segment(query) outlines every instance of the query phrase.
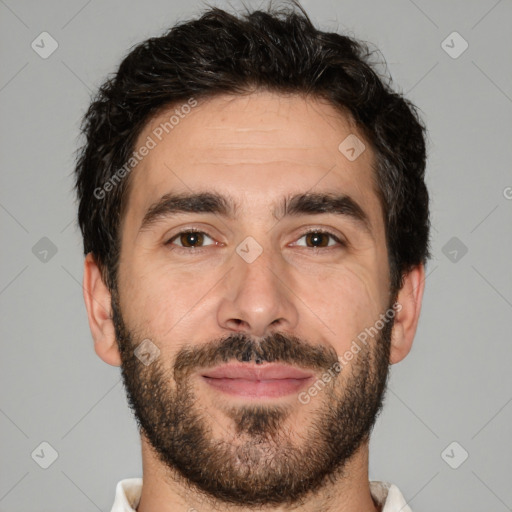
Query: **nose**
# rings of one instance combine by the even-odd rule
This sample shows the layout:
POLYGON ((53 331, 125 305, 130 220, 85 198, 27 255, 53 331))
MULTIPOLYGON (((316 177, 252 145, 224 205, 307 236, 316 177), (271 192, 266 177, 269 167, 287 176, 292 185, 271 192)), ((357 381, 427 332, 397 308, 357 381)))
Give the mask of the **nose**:
POLYGON ((298 319, 297 299, 293 293, 293 286, 283 260, 279 258, 279 253, 266 248, 254 261, 248 262, 236 252, 233 256, 232 267, 223 281, 222 296, 218 309, 218 322, 221 328, 237 332, 244 332, 255 337, 264 337, 277 330, 282 331, 296 331, 298 319))

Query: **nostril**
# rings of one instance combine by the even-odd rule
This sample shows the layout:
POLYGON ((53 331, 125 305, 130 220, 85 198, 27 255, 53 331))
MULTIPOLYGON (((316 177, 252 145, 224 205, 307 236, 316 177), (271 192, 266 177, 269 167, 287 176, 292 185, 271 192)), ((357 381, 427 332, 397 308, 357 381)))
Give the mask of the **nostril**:
POLYGON ((234 329, 238 330, 236 331, 241 331, 246 327, 248 327, 248 324, 243 320, 235 318, 234 318, 231 320, 233 328, 234 329))

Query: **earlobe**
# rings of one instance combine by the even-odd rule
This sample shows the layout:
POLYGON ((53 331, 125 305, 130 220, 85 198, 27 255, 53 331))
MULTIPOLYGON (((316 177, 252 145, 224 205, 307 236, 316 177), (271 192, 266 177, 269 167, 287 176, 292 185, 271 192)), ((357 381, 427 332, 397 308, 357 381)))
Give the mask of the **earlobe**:
POLYGON ((411 348, 418 324, 421 308, 425 282, 425 270, 424 265, 418 265, 409 271, 404 277, 402 287, 398 293, 396 313, 394 321, 390 352, 390 364, 396 364, 406 357, 411 348))
POLYGON ((121 366, 121 359, 116 340, 114 325, 111 315, 111 294, 108 288, 102 280, 101 273, 92 253, 88 253, 84 262, 83 294, 88 316, 89 325, 94 341, 94 345, 95 351, 100 358, 107 363, 113 366, 121 366))

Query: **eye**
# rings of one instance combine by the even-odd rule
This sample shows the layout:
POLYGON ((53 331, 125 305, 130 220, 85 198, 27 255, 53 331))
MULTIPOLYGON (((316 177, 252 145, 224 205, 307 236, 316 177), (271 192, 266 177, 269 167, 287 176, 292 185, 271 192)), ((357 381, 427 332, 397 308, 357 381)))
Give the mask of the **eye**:
MULTIPOLYGON (((189 249, 198 249, 210 245, 215 245, 216 243, 211 237, 204 232, 193 229, 179 232, 167 241, 165 245, 174 245, 180 248, 189 249), (208 239, 213 243, 205 244, 205 239, 208 239)), ((320 229, 313 229, 303 234, 298 240, 305 239, 305 243, 296 243, 293 245, 303 246, 309 248, 324 248, 338 246, 346 247, 346 245, 342 240, 333 233, 320 229)))
MULTIPOLYGON (((173 236, 170 240, 166 242, 166 245, 172 245, 175 240, 176 240, 180 243, 176 244, 178 247, 195 249, 194 248, 199 248, 203 246, 205 238, 210 240, 214 243, 212 238, 205 233, 198 230, 185 230, 173 236)), ((209 245, 214 245, 212 244, 206 244, 209 245)))
POLYGON ((330 247, 335 246, 337 242, 338 244, 344 247, 346 244, 342 240, 332 233, 328 231, 319 229, 314 229, 305 233, 299 240, 305 238, 306 244, 297 244, 295 245, 305 246, 309 248, 317 248, 330 247), (335 242, 334 244, 329 244, 329 238, 335 242), (314 244, 311 247, 308 243, 314 244))

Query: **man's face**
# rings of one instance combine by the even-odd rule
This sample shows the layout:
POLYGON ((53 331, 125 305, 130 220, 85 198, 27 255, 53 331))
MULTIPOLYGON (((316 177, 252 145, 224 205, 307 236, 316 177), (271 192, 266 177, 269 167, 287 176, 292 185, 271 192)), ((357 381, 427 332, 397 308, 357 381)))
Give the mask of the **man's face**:
POLYGON ((124 218, 117 294, 112 297, 116 334, 121 350, 123 376, 129 399, 144 434, 163 464, 214 497, 241 504, 292 503, 342 469, 368 436, 380 408, 387 375, 392 320, 364 345, 357 336, 374 325, 391 304, 384 224, 373 175, 373 154, 369 145, 354 161, 338 148, 349 135, 362 136, 331 106, 321 102, 260 92, 246 96, 220 96, 196 107, 159 142, 154 130, 174 113, 170 110, 152 120, 140 135, 136 150, 151 137, 157 144, 135 169, 126 214, 124 218), (157 217, 146 214, 165 195, 194 195, 202 193, 224 196, 226 205, 237 204, 235 211, 223 211, 211 196, 183 202, 157 217), (146 338, 160 353, 148 366, 136 357, 133 350, 146 338), (319 202, 321 195, 342 200, 319 202), (332 378, 322 381, 327 371, 332 378))

